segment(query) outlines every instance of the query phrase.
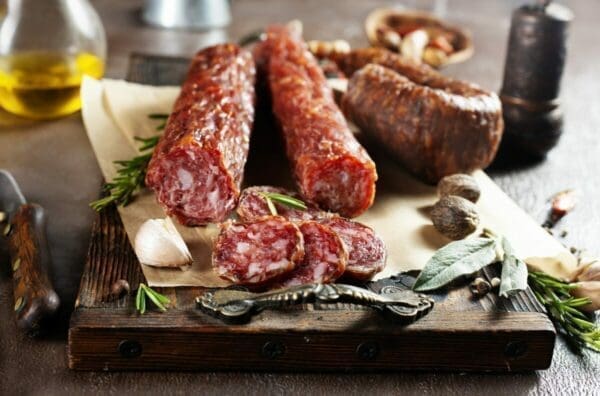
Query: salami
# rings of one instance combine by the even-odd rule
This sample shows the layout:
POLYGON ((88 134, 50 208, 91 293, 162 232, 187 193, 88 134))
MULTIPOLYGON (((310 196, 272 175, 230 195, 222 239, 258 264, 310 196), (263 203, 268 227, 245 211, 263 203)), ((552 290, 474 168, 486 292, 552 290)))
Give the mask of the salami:
MULTIPOLYGON (((287 195, 292 197, 297 198, 297 194, 283 188, 268 186, 255 186, 244 189, 241 193, 237 209, 237 214, 242 221, 251 221, 264 216, 272 214, 267 204, 267 202, 263 193, 278 193, 287 195)), ((322 216, 323 212, 314 205, 306 202, 307 209, 303 210, 290 207, 277 202, 273 202, 278 214, 292 221, 310 220, 318 218, 322 216)))
POLYGON ((268 216, 251 222, 239 223, 225 222, 217 239, 214 246, 212 260, 213 268, 218 275, 223 278, 238 284, 258 287, 267 285, 286 274, 292 272, 298 263, 302 261, 304 257, 303 237, 298 227, 280 216, 268 216))
POLYGON ((373 136, 401 163, 411 172, 428 182, 435 183, 444 176, 456 173, 468 173, 488 166, 495 157, 503 131, 503 121, 500 101, 496 94, 484 90, 473 84, 445 77, 426 65, 416 65, 396 54, 381 48, 356 49, 349 53, 329 55, 347 75, 352 75, 348 85, 348 91, 341 101, 344 112, 362 131, 373 136))
POLYGON ((221 221, 234 209, 237 202, 244 167, 248 154, 250 134, 254 117, 255 92, 254 87, 256 71, 251 54, 232 44, 223 44, 207 48, 197 53, 192 62, 186 79, 167 123, 164 134, 155 149, 147 170, 146 185, 155 191, 158 201, 169 214, 177 218, 180 223, 191 226, 221 221))
POLYGON ((354 280, 362 281, 366 281, 370 279, 384 268, 387 256, 385 246, 381 238, 378 237, 371 228, 363 224, 337 216, 333 216, 321 221, 333 230, 342 240, 348 252, 348 260, 344 276, 354 280))
POLYGON ((282 287, 313 283, 329 283, 333 282, 343 274, 346 267, 348 255, 344 245, 339 236, 329 227, 316 221, 306 221, 301 223, 299 227, 304 239, 304 247, 305 251, 304 258, 292 272, 280 282, 279 286, 282 287))
POLYGON ((361 214, 372 205, 375 193, 375 184, 377 177, 375 165, 363 148, 352 134, 342 113, 336 105, 331 90, 319 65, 297 34, 283 27, 270 27, 268 31, 266 40, 259 44, 259 49, 255 52, 268 59, 267 72, 274 114, 280 126, 286 145, 287 154, 293 169, 300 193, 307 200, 315 203, 321 208, 351 217, 361 214))

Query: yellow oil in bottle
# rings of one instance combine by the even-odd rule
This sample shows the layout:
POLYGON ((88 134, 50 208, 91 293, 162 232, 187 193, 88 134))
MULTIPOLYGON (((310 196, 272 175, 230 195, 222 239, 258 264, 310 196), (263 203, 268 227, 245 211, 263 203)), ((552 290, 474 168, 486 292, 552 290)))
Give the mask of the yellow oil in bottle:
POLYGON ((0 106, 12 113, 34 119, 45 119, 63 116, 79 110, 81 106, 79 91, 83 75, 88 75, 99 79, 104 74, 104 64, 100 58, 90 53, 69 54, 46 52, 24 52, 7 56, 0 56, 0 106))

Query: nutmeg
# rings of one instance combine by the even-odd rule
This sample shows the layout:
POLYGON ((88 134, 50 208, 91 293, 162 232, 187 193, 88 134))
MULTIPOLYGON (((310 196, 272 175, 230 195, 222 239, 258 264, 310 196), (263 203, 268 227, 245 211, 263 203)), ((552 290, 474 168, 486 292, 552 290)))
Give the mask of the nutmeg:
POLYGON ((441 197, 439 201, 434 205, 430 213, 433 224, 437 230, 448 238, 456 240, 462 239, 474 232, 479 224, 479 216, 473 203, 459 196, 450 195, 441 197))
POLYGON ((476 181, 472 176, 465 174, 455 174, 444 177, 438 182, 438 193, 440 197, 451 195, 459 196, 475 203, 477 202, 480 196, 480 189, 476 181))

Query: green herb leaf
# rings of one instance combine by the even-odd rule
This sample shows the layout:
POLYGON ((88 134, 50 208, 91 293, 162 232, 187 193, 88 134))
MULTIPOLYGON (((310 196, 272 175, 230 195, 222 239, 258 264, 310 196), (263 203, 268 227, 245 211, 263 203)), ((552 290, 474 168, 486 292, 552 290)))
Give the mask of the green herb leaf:
POLYGON ((136 310, 141 311, 141 301, 143 297, 143 291, 141 287, 138 287, 138 288, 135 301, 136 310))
POLYGON ((159 300, 151 291, 151 289, 144 285, 143 286, 146 295, 154 304, 160 311, 166 311, 166 309, 162 303, 159 300))
POLYGON ((578 308, 590 302, 589 298, 573 298, 569 292, 578 286, 568 283, 541 272, 530 272, 528 278, 528 282, 538 301, 544 305, 550 318, 555 324, 560 334, 564 336, 569 345, 573 346, 576 351, 581 353, 584 347, 600 353, 600 328, 593 322, 589 320, 578 308))
POLYGON ((302 201, 296 198, 283 194, 271 192, 263 192, 264 196, 268 197, 270 200, 289 207, 296 209, 302 210, 306 210, 307 208, 306 204, 302 201))
POLYGON ((516 256, 513 248, 505 237, 502 237, 501 241, 504 252, 504 259, 502 263, 501 282, 500 284, 499 295, 503 297, 508 297, 526 289, 528 273, 526 264, 516 256))
POLYGON ((265 34, 264 30, 260 30, 254 31, 248 34, 247 34, 238 40, 238 46, 243 47, 253 43, 261 40, 263 35, 265 34))
POLYGON ((474 238, 452 242, 438 250, 434 255, 427 263, 417 279, 413 288, 415 291, 423 291, 434 290, 446 285, 461 276, 473 273, 490 264, 496 260, 497 252, 496 254, 497 240, 490 238, 474 238))
POLYGON ((146 292, 149 294, 151 294, 155 297, 163 304, 170 304, 170 299, 162 294, 159 293, 147 286, 145 286, 146 292))
POLYGON ((271 214, 271 215, 275 216, 278 215, 277 209, 276 208, 271 199, 267 194, 268 193, 261 193, 261 194, 265 200, 266 203, 271 214))
POLYGON ((146 312, 146 302, 145 293, 143 289, 142 290, 142 297, 140 303, 140 310, 139 310, 142 315, 146 312))
MULTIPOLYGON (((93 202, 89 204, 95 211, 100 211, 113 203, 124 206, 130 203, 136 191, 144 186, 145 177, 148 164, 152 156, 152 151, 135 157, 130 160, 125 160, 113 161, 118 166, 117 175, 111 182, 105 184, 103 188, 109 195, 93 202)), ((141 142, 140 151, 145 152, 153 149, 158 143, 160 136, 155 136, 148 138, 142 138, 136 137, 135 140, 141 142)))

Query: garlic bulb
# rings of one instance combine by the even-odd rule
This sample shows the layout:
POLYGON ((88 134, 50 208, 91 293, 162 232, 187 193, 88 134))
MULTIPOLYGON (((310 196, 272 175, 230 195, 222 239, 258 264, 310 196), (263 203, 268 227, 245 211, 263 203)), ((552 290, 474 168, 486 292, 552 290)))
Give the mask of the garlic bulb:
POLYGON ((142 264, 159 267, 179 267, 185 270, 192 262, 192 257, 183 239, 169 217, 164 219, 150 219, 143 223, 136 235, 134 245, 135 252, 139 260, 142 264))

